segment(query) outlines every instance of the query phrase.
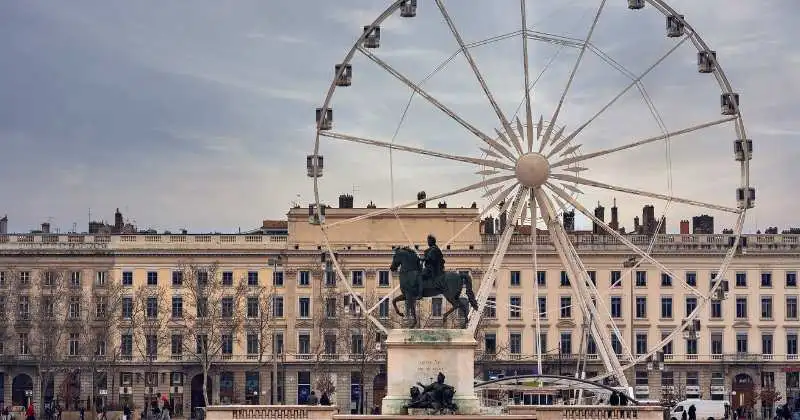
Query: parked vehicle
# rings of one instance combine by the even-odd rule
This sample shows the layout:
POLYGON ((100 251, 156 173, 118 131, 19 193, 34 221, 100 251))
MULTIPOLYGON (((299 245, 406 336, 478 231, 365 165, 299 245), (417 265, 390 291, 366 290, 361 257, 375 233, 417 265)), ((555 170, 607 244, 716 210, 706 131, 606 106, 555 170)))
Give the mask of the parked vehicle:
POLYGON ((731 407, 729 401, 693 399, 688 399, 678 403, 670 412, 670 420, 681 420, 683 412, 688 412, 690 407, 694 404, 695 410, 695 416, 697 420, 716 420, 729 419, 731 416, 731 407))

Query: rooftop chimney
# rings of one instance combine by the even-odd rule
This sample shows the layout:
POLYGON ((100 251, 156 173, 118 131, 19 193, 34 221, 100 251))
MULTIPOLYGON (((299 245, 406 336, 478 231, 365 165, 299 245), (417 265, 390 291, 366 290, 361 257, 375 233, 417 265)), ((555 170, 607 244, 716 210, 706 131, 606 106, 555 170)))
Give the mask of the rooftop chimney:
POLYGON ((114 227, 116 232, 119 233, 122 229, 124 226, 123 216, 119 209, 120 208, 117 208, 115 214, 115 222, 114 227))
POLYGON ((562 216, 563 220, 563 225, 567 233, 568 232, 574 232, 575 227, 574 223, 575 215, 574 209, 570 211, 564 211, 562 216))
POLYGON ((484 219, 484 233, 487 235, 494 235, 495 233, 495 219, 491 216, 489 216, 484 219))
POLYGON ((354 198, 352 195, 348 194, 343 194, 339 196, 339 208, 353 208, 354 204, 354 198))
POLYGON ((609 227, 615 231, 619 231, 618 210, 616 203, 616 199, 614 197, 613 201, 613 204, 611 208, 611 220, 609 224, 609 227))
MULTIPOLYGON (((594 212, 595 217, 602 222, 604 221, 604 208, 599 202, 594 212)), ((597 223, 593 223, 593 234, 597 235, 606 234, 605 230, 597 223)))
POLYGON ((689 220, 681 220, 680 223, 680 234, 685 235, 690 234, 690 224, 689 220))

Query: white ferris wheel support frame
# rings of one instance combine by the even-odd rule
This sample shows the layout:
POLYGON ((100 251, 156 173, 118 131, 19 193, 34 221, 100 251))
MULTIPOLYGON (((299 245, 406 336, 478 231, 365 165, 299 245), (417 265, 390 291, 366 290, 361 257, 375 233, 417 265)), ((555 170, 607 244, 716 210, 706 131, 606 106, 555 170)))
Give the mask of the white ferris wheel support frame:
MULTIPOLYGON (((745 217, 750 204, 735 208, 685 199, 669 194, 659 194, 603 183, 580 176, 580 172, 587 169, 575 165, 598 157, 730 122, 734 124, 738 141, 748 141, 738 101, 732 103, 734 114, 715 121, 707 122, 604 150, 577 154, 578 145, 570 144, 580 133, 630 89, 636 86, 653 109, 641 83, 642 79, 688 39, 698 51, 712 51, 683 17, 662 0, 644 0, 667 17, 678 19, 685 29, 680 41, 637 77, 591 43, 591 38, 607 0, 597 0, 600 4, 586 38, 581 40, 533 31, 527 28, 526 0, 520 0, 521 30, 494 38, 500 40, 521 34, 523 59, 525 123, 509 118, 500 110, 469 49, 489 42, 465 43, 442 0, 434 0, 459 47, 449 60, 459 54, 463 55, 495 113, 503 130, 495 129, 496 136, 490 136, 465 120, 415 83, 363 46, 369 31, 365 30, 346 55, 329 88, 322 106, 323 116, 318 119, 313 156, 319 156, 321 137, 422 155, 477 165, 484 169, 475 173, 485 177, 483 181, 442 194, 365 213, 350 219, 329 223, 319 219, 322 239, 336 275, 368 319, 386 334, 387 328, 371 314, 384 301, 392 296, 400 287, 395 287, 369 309, 348 282, 326 232, 332 227, 392 212, 397 216, 397 209, 480 189, 488 190, 484 195, 492 200, 472 221, 447 241, 448 245, 502 202, 501 212, 510 212, 511 216, 501 235, 476 295, 479 308, 469 315, 467 329, 475 332, 510 244, 515 224, 530 214, 532 263, 534 276, 538 274, 537 223, 539 213, 548 228, 550 239, 569 278, 576 304, 596 345, 607 372, 590 379, 599 380, 613 375, 620 385, 627 387, 624 371, 653 356, 691 324, 723 283, 716 281, 707 296, 684 282, 672 271, 628 239, 600 221, 570 194, 581 194, 578 185, 666 201, 684 204, 737 214, 732 243, 717 272, 724 275, 738 248, 745 217), (602 227, 611 236, 678 282, 699 298, 697 307, 679 326, 644 354, 633 355, 581 260, 566 231, 558 220, 557 211, 567 205, 571 206, 602 227), (487 158, 460 156, 363 137, 323 129, 338 80, 358 51, 410 89, 440 110, 487 145, 480 148, 487 158), (632 82, 592 117, 570 134, 563 135, 564 127, 558 128, 556 123, 567 94, 586 51, 590 51, 630 78, 632 82), (531 87, 528 54, 528 39, 581 49, 551 120, 545 124, 541 116, 535 125, 531 109, 531 87), (524 182, 520 175, 503 175, 503 171, 516 171, 523 156, 533 154, 535 140, 539 142, 538 155, 546 160, 555 159, 548 166, 546 180, 534 183, 524 182), (622 366, 606 330, 609 324, 623 346, 623 358, 631 362, 622 366), (575 174, 550 174, 550 169, 559 169, 575 174)), ((726 95, 734 92, 714 54, 709 54, 713 75, 726 95)), ((320 162, 315 159, 313 165, 314 215, 318 218, 323 214, 319 191, 320 162)), ((540 373, 542 351, 539 336, 539 281, 535 281, 536 354, 540 373)), ((741 166, 740 187, 750 189, 750 151, 745 147, 741 166)), ((366 28, 375 29, 409 0, 396 0, 366 28)))

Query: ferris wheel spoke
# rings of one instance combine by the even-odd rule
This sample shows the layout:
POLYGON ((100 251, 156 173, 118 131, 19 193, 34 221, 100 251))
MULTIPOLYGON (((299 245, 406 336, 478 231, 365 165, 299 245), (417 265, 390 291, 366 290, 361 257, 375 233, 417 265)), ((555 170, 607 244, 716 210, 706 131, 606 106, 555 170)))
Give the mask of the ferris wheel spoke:
POLYGON ((362 47, 358 47, 359 51, 385 70, 405 84, 411 89, 428 101, 490 146, 496 151, 512 161, 516 161, 514 155, 498 142, 487 135, 458 115, 412 81, 403 75, 387 63, 362 47))
POLYGON ((319 134, 325 137, 357 143, 370 145, 389 149, 402 151, 456 161, 478 165, 497 169, 514 170, 513 166, 499 162, 494 160, 468 157, 432 151, 426 149, 402 145, 384 141, 377 140, 328 131, 323 131, 319 134))
MULTIPOLYGON (((563 189, 548 182, 546 185, 553 193, 569 203, 576 209, 590 219, 616 239, 629 248, 641 257, 655 266, 661 271, 676 279, 680 278, 676 273, 655 259, 647 252, 636 245, 594 215, 594 214, 573 198, 563 189)), ((701 292, 695 288, 687 285, 687 289, 700 296, 704 296, 701 292)))
POLYGON ((480 213, 479 215, 474 218, 464 226, 448 240, 446 241, 444 246, 445 248, 454 241, 475 223, 481 221, 493 209, 501 202, 505 200, 515 189, 519 187, 519 184, 515 183, 506 189, 498 194, 480 213))
POLYGON ((563 227, 558 221, 555 208, 550 198, 544 189, 540 187, 533 191, 540 206, 543 218, 547 224, 551 239, 563 266, 572 280, 570 284, 578 307, 580 309, 591 334, 598 346, 599 354, 607 370, 615 373, 622 386, 626 386, 627 381, 622 373, 622 368, 615 353, 606 329, 608 324, 614 324, 609 312, 600 312, 596 303, 600 297, 596 290, 592 290, 592 284, 582 262, 563 227))
POLYGON ((351 223, 389 213, 402 208, 415 206, 421 203, 437 200, 445 198, 497 184, 502 183, 515 178, 515 175, 504 175, 502 176, 497 176, 451 191, 422 199, 409 202, 388 208, 380 209, 376 210, 351 218, 338 221, 330 224, 326 223, 322 226, 326 228, 331 228, 337 226, 351 223))
POLYGON ((624 145, 589 153, 579 155, 563 159, 552 164, 552 168, 564 166, 621 151, 634 148, 661 140, 669 139, 693 132, 729 122, 734 121, 739 117, 732 116, 701 124, 696 125, 657 136, 632 142, 624 145))
MULTIPOLYGON (((543 32, 531 30, 527 30, 525 36, 526 38, 544 43, 551 44, 579 49, 583 46, 583 41, 579 39, 543 32)), ((590 47, 591 43, 589 43, 590 47)))
POLYGON ((532 268, 534 280, 535 335, 535 352, 538 372, 542 372, 542 362, 541 358, 542 354, 541 344, 541 314, 542 310, 539 299, 540 295, 538 276, 538 253, 537 208, 537 204, 535 194, 531 191, 528 207, 529 207, 531 216, 531 233, 530 233, 532 248, 532 268))
POLYGON ((547 157, 550 157, 561 151, 564 148, 581 132, 606 111, 633 87, 639 85, 642 79, 665 60, 689 38, 686 35, 681 41, 677 43, 664 54, 651 66, 638 76, 611 100, 596 113, 584 123, 579 126, 578 128, 563 139, 551 150, 547 157))
MULTIPOLYGON (((523 33, 522 39, 523 59, 524 82, 525 96, 526 118, 527 130, 526 134, 527 138, 527 151, 532 153, 533 143, 533 117, 532 113, 530 89, 528 87, 530 84, 530 78, 528 54, 528 38, 525 32, 527 28, 527 19, 526 0, 520 0, 521 18, 521 22, 523 33)), ((520 130, 520 135, 523 135, 520 130)))
POLYGON ((606 1, 607 0, 601 0, 601 3, 598 9, 587 36, 582 46, 578 57, 571 72, 565 88, 562 93, 557 106, 546 130, 543 138, 540 144, 539 153, 541 153, 545 144, 549 141, 554 126, 556 125, 560 111, 563 105, 564 101, 574 79, 576 73, 582 61, 582 59, 590 42, 606 1))
POLYGON ((645 197, 674 202, 721 211, 738 214, 741 210, 725 206, 697 201, 683 198, 634 189, 604 183, 577 176, 565 174, 551 174, 550 177, 557 180, 579 184, 614 191, 645 197))
POLYGON ((517 144, 519 142, 509 121, 501 110, 493 95, 489 89, 485 80, 481 74, 468 48, 441 0, 436 0, 436 3, 441 13, 457 42, 462 53, 468 62, 474 74, 497 116, 502 125, 510 137, 514 138, 517 144))
POLYGON ((515 196, 514 204, 511 211, 511 215, 499 240, 497 246, 484 275, 477 293, 476 298, 479 307, 470 315, 467 327, 468 331, 474 333, 481 318, 482 314, 490 293, 494 285, 497 273, 503 261, 512 237, 517 221, 520 217, 523 209, 524 199, 529 189, 525 186, 519 195, 515 196))

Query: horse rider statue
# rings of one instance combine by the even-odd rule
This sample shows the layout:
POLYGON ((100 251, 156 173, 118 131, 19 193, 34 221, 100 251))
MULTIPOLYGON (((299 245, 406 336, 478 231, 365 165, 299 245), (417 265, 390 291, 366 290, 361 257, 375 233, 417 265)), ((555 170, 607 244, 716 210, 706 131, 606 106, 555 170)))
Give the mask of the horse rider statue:
POLYGON ((418 282, 418 296, 422 297, 425 283, 432 284, 435 279, 436 279, 445 272, 444 267, 445 261, 441 250, 436 243, 436 238, 432 233, 427 236, 428 247, 424 252, 422 260, 424 263, 424 268, 421 273, 422 281, 418 282))

